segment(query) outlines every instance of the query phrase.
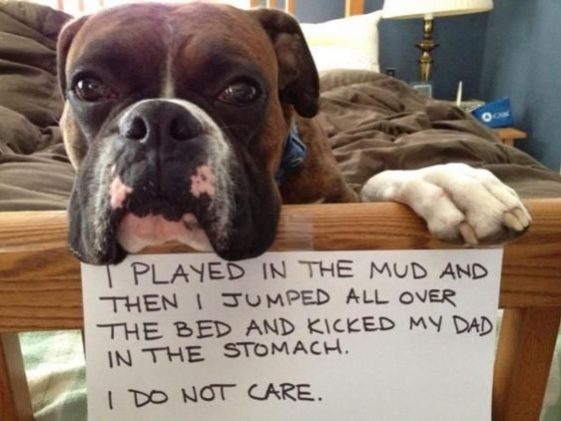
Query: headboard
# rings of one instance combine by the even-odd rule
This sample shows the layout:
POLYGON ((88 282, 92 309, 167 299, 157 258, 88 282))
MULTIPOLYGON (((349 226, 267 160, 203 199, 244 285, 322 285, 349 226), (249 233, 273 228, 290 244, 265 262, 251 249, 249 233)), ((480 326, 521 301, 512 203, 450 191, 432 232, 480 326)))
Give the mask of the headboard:
MULTIPOLYGON (((345 0, 345 16, 349 16, 362 14, 364 11, 364 0, 345 0)), ((285 0, 285 4, 284 9, 287 13, 295 14, 296 6, 296 0, 285 0)), ((278 8, 278 0, 266 0, 265 5, 269 8, 278 8)), ((258 0, 251 0, 250 3, 251 7, 257 7, 263 4, 258 0)))
MULTIPOLYGON (((101 9, 107 6, 109 3, 104 0, 52 0, 47 2, 51 6, 60 10, 64 10, 82 13, 89 10, 101 9)), ((345 0, 345 16, 349 16, 362 14, 364 10, 364 0, 345 0)), ((278 8, 279 2, 278 0, 268 0, 264 1, 254 0, 249 0, 249 6, 252 7, 265 6, 269 8, 278 8)), ((296 8, 296 0, 284 0, 284 10, 289 13, 295 14, 296 8)), ((239 1, 239 5, 244 5, 244 2, 239 1)), ((43 0, 42 2, 44 3, 47 1, 43 0)))

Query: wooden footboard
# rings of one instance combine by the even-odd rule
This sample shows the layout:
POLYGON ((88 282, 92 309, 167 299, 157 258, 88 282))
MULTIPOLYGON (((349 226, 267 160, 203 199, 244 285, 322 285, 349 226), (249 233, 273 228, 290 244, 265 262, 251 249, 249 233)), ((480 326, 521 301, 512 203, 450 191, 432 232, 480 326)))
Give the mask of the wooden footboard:
MULTIPOLYGON (((493 420, 538 420, 561 316, 561 199, 540 199, 526 202, 534 218, 533 226, 524 236, 505 246, 503 273, 500 296, 500 307, 505 309, 495 366, 493 420)), ((30 330, 75 329, 83 327, 79 262, 66 249, 66 220, 64 212, 15 212, 0 214, 0 359, 0 420, 31 419, 29 399, 21 373, 21 360, 13 333, 30 330)), ((309 205, 284 206, 274 250, 350 250, 373 249, 435 249, 453 247, 434 239, 428 234, 422 221, 405 207, 394 203, 371 204, 309 205)), ((184 252, 186 247, 172 244, 149 250, 149 252, 184 252)))

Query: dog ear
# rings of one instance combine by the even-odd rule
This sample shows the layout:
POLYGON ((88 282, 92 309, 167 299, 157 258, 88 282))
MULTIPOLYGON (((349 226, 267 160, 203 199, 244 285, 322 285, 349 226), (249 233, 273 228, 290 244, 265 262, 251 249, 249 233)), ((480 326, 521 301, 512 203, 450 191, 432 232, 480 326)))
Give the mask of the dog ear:
POLYGON ((262 8, 248 11, 252 16, 258 20, 269 36, 276 52, 279 70, 279 89, 282 100, 293 105, 298 114, 304 117, 312 117, 318 113, 319 89, 319 77, 311 54, 299 24, 292 16, 279 10, 262 8))
POLYGON ((67 85, 65 68, 68 54, 70 47, 75 36, 87 20, 89 16, 84 16, 72 20, 65 24, 58 36, 57 51, 57 68, 59 87, 60 87, 63 98, 66 98, 66 93, 67 85))
MULTIPOLYGON (((64 107, 63 113, 60 120, 60 125, 67 154, 74 168, 77 169, 87 151, 87 143, 81 131, 78 127, 72 115, 72 111, 67 101, 64 107)), ((84 24, 88 17, 84 16, 77 19, 71 20, 64 26, 59 34, 57 48, 57 68, 59 87, 63 98, 66 99, 67 95, 66 64, 68 54, 73 40, 80 29, 84 24)))

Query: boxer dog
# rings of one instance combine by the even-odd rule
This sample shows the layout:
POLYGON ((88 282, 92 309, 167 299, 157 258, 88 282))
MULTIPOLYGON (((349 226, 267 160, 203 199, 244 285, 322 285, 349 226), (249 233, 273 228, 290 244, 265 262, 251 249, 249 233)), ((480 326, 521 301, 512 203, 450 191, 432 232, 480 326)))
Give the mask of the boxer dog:
POLYGON ((115 263, 149 245, 177 240, 199 250, 212 250, 225 259, 244 259, 266 252, 275 236, 281 203, 305 203, 395 200, 408 205, 427 222, 428 228, 437 238, 474 244, 491 239, 499 241, 525 231, 531 219, 515 192, 488 172, 461 164, 440 165, 412 171, 386 171, 373 176, 364 186, 360 198, 344 183, 326 138, 313 119, 318 110, 319 83, 317 71, 297 21, 281 11, 262 9, 246 11, 223 5, 190 3, 181 5, 143 4, 121 6, 75 20, 64 26, 59 38, 58 59, 60 85, 66 101, 61 123, 66 150, 78 172, 69 205, 69 242, 72 252, 82 261, 94 264, 115 263))

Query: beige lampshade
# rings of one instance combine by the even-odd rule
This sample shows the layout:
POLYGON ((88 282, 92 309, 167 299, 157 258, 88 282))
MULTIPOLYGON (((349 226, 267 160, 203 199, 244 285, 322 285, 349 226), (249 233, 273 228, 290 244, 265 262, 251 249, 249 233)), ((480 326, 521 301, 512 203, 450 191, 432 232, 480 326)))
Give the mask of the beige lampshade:
POLYGON ((397 18, 402 19, 413 18, 445 16, 468 14, 488 11, 493 8, 493 0, 385 0, 383 8, 383 18, 397 18))

